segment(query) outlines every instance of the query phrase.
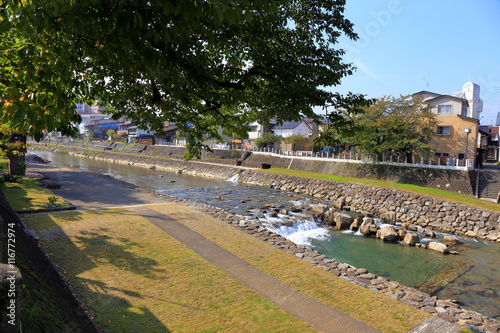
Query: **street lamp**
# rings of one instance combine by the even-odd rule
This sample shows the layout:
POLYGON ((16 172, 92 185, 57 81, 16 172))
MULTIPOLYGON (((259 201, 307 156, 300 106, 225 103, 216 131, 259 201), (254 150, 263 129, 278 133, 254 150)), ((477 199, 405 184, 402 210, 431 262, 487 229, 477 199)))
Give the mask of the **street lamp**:
POLYGON ((468 145, 468 140, 469 134, 473 131, 469 128, 465 128, 467 129, 464 129, 464 131, 466 134, 466 146, 464 160, 464 166, 466 166, 467 161, 468 145))

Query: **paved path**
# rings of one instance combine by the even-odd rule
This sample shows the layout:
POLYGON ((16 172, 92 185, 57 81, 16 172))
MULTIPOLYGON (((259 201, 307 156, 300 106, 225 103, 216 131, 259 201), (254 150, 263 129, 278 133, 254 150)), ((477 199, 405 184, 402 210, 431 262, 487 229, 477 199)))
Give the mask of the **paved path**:
MULTIPOLYGON (((48 177, 53 181, 60 183, 61 188, 52 191, 70 202, 78 209, 93 209, 126 206, 128 210, 146 219, 214 265, 220 267, 227 274, 248 288, 255 291, 262 297, 267 298, 286 311, 298 318, 306 322, 319 331, 337 333, 361 333, 380 332, 374 328, 348 315, 298 291, 289 285, 256 268, 234 254, 220 247, 193 230, 170 217, 148 208, 146 205, 151 204, 165 203, 165 200, 138 191, 125 183, 87 172, 68 168, 60 168, 45 164, 29 163, 28 167, 30 172, 38 172, 48 177)), ((427 320, 410 332, 415 333, 428 333, 430 329, 439 324, 444 328, 446 322, 431 316, 432 320, 427 320)), ((442 332, 456 332, 448 330, 442 332)))
POLYGON ((61 185, 61 189, 51 189, 55 194, 63 198, 78 209, 95 209, 134 205, 161 203, 166 203, 162 199, 136 190, 133 185, 114 179, 100 175, 75 169, 54 166, 46 164, 28 162, 28 172, 37 172, 49 178, 50 181, 55 182, 61 185))

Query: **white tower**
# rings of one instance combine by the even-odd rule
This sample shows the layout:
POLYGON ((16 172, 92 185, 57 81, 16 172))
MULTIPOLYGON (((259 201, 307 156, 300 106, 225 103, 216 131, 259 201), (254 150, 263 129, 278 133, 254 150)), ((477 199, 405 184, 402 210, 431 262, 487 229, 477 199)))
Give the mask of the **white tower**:
POLYGON ((480 119, 480 115, 483 110, 483 102, 480 96, 480 87, 477 83, 468 82, 463 85, 462 91, 464 98, 468 100, 469 106, 467 116, 473 118, 480 119))

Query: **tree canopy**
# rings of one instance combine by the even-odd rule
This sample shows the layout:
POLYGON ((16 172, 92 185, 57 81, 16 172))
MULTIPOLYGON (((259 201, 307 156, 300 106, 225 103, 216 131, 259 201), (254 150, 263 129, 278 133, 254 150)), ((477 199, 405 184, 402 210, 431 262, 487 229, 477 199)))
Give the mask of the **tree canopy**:
POLYGON ((419 98, 411 96, 403 96, 397 97, 387 96, 379 99, 369 107, 365 108, 363 113, 354 115, 350 117, 353 125, 348 132, 350 134, 344 134, 343 139, 355 146, 357 150, 368 154, 374 154, 378 156, 385 152, 395 152, 409 157, 416 152, 422 156, 428 156, 432 151, 429 141, 435 134, 437 123, 436 116, 424 102, 419 98))
MULTIPOLYGON (((304 117, 318 118, 312 108, 329 105, 357 110, 365 101, 363 96, 354 94, 343 96, 333 92, 330 87, 340 84, 342 78, 352 74, 353 67, 342 60, 344 51, 335 47, 341 35, 357 39, 352 23, 343 16, 345 0, 258 0, 254 1, 208 0, 113 0, 45 1, 23 0, 0 0, 0 132, 8 130, 39 138, 43 130, 59 130, 68 136, 74 133, 73 123, 80 120, 75 111, 75 102, 98 102, 106 106, 115 119, 126 116, 144 128, 161 131, 164 121, 175 122, 189 138, 188 149, 198 154, 206 137, 219 139, 221 134, 246 137, 245 123, 253 121, 268 122, 272 117, 280 121, 297 121, 304 117)), ((344 118, 330 113, 331 121, 342 122, 344 118)))

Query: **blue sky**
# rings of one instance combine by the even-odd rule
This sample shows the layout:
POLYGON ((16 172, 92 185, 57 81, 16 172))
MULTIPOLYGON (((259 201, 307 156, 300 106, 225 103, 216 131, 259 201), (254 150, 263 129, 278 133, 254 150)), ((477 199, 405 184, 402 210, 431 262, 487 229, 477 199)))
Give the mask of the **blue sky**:
POLYGON ((484 102, 481 124, 494 124, 500 108, 500 0, 347 0, 345 15, 355 26, 355 31, 361 36, 356 42, 343 38, 338 46, 347 52, 344 59, 358 67, 354 75, 344 78, 342 84, 332 89, 344 94, 350 91, 365 94, 372 99, 386 95, 399 96, 426 90, 444 94, 461 91, 463 84, 469 80, 479 84, 481 88, 481 96, 484 102))

